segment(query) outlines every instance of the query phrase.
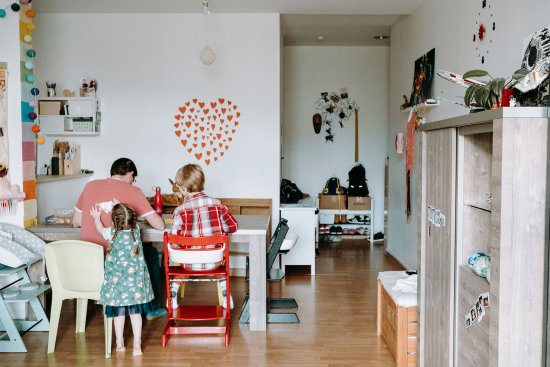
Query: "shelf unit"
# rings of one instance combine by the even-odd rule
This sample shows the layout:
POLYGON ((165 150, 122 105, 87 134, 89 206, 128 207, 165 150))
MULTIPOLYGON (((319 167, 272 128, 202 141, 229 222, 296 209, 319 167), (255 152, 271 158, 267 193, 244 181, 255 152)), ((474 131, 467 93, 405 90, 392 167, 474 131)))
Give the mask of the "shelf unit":
POLYGON ((426 366, 528 366, 542 365, 545 358, 545 346, 547 269, 546 263, 548 242, 547 229, 549 220, 548 167, 549 109, 545 108, 506 108, 487 111, 421 125, 421 186, 419 242, 420 261, 418 302, 420 306, 419 343, 420 361, 426 366), (468 256, 476 252, 483 252, 491 256, 491 274, 490 281, 473 273, 467 263, 468 256), (475 320, 470 327, 465 326, 465 318, 481 294, 489 292, 490 304, 481 321, 475 320), (428 216, 428 206, 439 210, 445 217, 445 225, 435 225, 428 216))
POLYGON ((51 97, 38 100, 39 109, 38 114, 38 120, 41 127, 41 131, 44 135, 61 136, 99 136, 101 129, 101 105, 100 100, 94 97, 51 97))
MULTIPOLYGON (((357 236, 365 237, 371 242, 373 242, 373 227, 374 215, 373 210, 347 210, 325 209, 319 209, 319 216, 326 215, 340 216, 343 215, 349 217, 358 215, 367 217, 367 223, 348 223, 344 224, 340 223, 326 224, 330 226, 335 225, 339 226, 343 228, 351 228, 366 227, 368 231, 367 235, 362 235, 336 234, 332 233, 329 235, 335 235, 345 237, 359 237, 357 236)), ((371 199, 371 208, 374 208, 374 201, 375 200, 371 199)), ((321 237, 326 234, 320 234, 321 237)))
POLYGON ((13 298, 6 299, 3 294, 4 291, 26 284, 32 283, 26 271, 26 265, 16 268, 5 267, 0 270, 0 277, 16 276, 18 279, 0 288, 0 331, 4 331, 8 335, 7 341, 4 337, 0 342, 0 352, 27 352, 27 349, 21 337, 28 331, 49 331, 49 322, 38 296, 50 289, 50 285, 39 285, 37 289, 26 291, 20 291, 19 295, 13 298), (29 302, 37 320, 13 320, 6 304, 16 302, 29 302))

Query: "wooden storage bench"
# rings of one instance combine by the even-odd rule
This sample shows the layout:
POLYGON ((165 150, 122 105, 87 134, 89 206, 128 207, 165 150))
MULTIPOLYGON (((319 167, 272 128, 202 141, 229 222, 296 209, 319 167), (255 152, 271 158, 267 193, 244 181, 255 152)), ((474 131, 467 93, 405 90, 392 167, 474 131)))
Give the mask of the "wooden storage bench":
POLYGON ((395 291, 392 289, 398 279, 409 277, 404 271, 396 271, 379 273, 378 281, 377 312, 377 334, 382 336, 389 348, 396 361, 396 367, 412 367, 416 366, 417 330, 417 297, 416 293, 395 291))

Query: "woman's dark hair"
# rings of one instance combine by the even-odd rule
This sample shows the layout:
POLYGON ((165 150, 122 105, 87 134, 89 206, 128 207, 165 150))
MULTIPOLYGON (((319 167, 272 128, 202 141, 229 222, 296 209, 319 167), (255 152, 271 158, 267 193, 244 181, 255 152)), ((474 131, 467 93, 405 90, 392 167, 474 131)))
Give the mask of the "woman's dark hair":
POLYGON ((133 178, 137 177, 138 174, 137 169, 134 163, 131 159, 127 158, 119 158, 113 162, 110 172, 111 176, 116 175, 120 175, 122 176, 130 172, 133 172, 133 178))

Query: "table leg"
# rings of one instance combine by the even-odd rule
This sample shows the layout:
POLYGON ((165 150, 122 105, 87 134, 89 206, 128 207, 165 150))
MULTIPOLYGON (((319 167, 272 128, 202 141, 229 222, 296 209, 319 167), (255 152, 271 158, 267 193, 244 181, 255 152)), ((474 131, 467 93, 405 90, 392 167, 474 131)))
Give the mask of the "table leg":
POLYGON ((266 331, 266 300, 267 296, 266 289, 266 235, 250 235, 249 247, 250 263, 250 277, 249 282, 250 292, 249 304, 250 302, 250 324, 249 322, 250 331, 266 331))

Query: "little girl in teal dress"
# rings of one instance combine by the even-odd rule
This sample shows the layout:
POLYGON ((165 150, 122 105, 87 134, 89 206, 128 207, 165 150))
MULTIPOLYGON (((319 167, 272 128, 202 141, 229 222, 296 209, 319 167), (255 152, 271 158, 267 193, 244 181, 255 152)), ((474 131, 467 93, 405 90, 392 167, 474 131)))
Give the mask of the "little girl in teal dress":
POLYGON ((117 351, 125 351, 123 336, 126 314, 130 317, 134 337, 133 350, 133 356, 142 355, 141 344, 142 314, 154 310, 152 303, 154 297, 148 270, 144 259, 136 213, 127 205, 119 203, 112 208, 112 227, 104 228, 100 218, 101 211, 99 207, 92 208, 90 214, 94 217, 96 228, 109 241, 105 261, 105 274, 98 303, 105 305, 105 316, 114 318, 117 351))

